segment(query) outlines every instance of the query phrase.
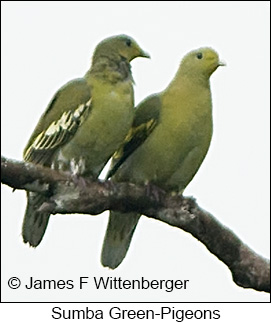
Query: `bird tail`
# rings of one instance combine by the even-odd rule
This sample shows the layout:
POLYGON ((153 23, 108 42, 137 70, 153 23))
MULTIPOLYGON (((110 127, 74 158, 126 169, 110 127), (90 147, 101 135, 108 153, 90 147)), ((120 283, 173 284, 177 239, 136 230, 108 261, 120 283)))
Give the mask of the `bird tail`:
POLYGON ((49 221, 50 213, 47 212, 37 211, 46 200, 45 196, 38 193, 27 192, 27 205, 24 218, 22 230, 23 241, 26 243, 28 242, 32 247, 37 247, 41 241, 46 230, 49 221))
POLYGON ((124 258, 128 250, 133 234, 138 222, 140 215, 135 213, 120 213, 111 211, 107 228, 106 234, 104 239, 101 258, 101 262, 103 266, 113 269, 117 268, 124 258))

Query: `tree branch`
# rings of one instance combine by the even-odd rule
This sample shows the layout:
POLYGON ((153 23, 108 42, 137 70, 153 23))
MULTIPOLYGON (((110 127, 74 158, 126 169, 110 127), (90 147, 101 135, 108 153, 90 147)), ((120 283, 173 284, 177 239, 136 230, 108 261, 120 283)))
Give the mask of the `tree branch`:
POLYGON ((156 219, 189 232, 206 246, 208 250, 227 265, 232 273, 233 279, 237 285, 246 288, 252 288, 259 291, 270 292, 270 261, 258 255, 247 246, 230 230, 224 226, 209 213, 199 207, 194 199, 190 197, 172 196, 152 185, 140 186, 129 183, 114 183, 110 181, 101 182, 73 176, 69 173, 60 172, 34 164, 15 161, 1 157, 1 164, 2 177, 1 182, 15 189, 21 189, 43 193, 49 188, 53 189, 53 194, 47 202, 42 207, 53 214, 60 213, 64 214, 79 213, 96 215, 108 210, 127 212, 134 211, 156 219))

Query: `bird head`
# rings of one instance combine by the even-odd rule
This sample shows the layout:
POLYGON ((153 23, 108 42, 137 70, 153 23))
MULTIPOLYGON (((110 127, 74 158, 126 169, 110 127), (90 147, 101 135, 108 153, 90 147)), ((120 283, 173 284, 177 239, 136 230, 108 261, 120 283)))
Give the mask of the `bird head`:
POLYGON ((191 75, 200 75, 200 74, 204 75, 209 78, 216 69, 220 66, 224 66, 227 65, 223 62, 219 60, 219 57, 216 51, 215 51, 211 48, 206 47, 204 48, 200 48, 196 50, 194 50, 188 53, 182 60, 180 68, 181 68, 183 72, 189 73, 191 75))
POLYGON ((140 48, 140 47, 134 39, 126 35, 116 35, 118 36, 113 36, 105 39, 97 45, 96 49, 93 56, 93 61, 97 57, 104 56, 119 57, 128 61, 128 62, 132 61, 135 57, 141 57, 150 58, 149 54, 140 48))

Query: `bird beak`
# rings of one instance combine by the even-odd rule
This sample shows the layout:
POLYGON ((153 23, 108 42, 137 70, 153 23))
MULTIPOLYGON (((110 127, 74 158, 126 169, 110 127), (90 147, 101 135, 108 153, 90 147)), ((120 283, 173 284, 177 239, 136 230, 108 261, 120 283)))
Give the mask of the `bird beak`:
POLYGON ((218 66, 226 66, 226 63, 223 61, 219 61, 218 64, 218 66))
POLYGON ((148 53, 142 50, 139 56, 141 57, 148 58, 150 59, 151 57, 148 53))

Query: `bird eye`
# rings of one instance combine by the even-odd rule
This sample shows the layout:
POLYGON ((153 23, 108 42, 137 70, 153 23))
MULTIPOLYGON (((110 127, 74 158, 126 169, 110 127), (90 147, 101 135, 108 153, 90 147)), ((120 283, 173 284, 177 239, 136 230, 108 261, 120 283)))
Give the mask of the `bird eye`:
POLYGON ((203 55, 201 52, 199 53, 197 53, 197 57, 198 59, 202 59, 203 55))
POLYGON ((126 40, 126 44, 129 48, 130 47, 132 43, 130 39, 128 39, 126 40))

